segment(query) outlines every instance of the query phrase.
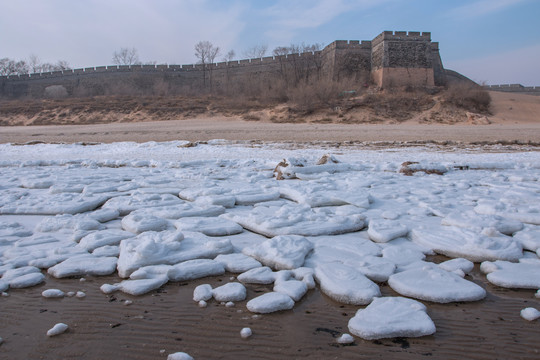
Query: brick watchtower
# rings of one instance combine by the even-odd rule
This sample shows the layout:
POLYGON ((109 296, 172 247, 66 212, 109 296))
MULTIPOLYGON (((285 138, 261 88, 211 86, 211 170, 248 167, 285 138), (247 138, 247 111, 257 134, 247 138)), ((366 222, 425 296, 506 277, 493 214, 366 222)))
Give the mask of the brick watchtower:
POLYGON ((431 42, 431 32, 426 32, 384 31, 372 40, 371 63, 371 73, 373 81, 380 87, 413 86, 428 87, 439 85, 443 77, 443 69, 441 60, 439 54, 438 43, 431 42))

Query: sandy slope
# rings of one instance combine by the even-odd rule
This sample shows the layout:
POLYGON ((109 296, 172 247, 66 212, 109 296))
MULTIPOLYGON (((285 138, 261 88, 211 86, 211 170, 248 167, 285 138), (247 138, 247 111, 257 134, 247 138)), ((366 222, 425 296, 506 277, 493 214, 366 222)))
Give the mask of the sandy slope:
POLYGON ((491 92, 493 100, 491 121, 490 125, 461 125, 422 124, 412 121, 397 124, 277 123, 258 121, 245 121, 238 117, 228 117, 218 116, 167 121, 96 124, 90 125, 22 126, 0 127, 0 143, 23 143, 31 141, 58 142, 100 142, 133 141, 137 142, 179 140, 200 141, 212 139, 280 141, 294 141, 301 142, 324 141, 342 142, 349 141, 439 141, 482 142, 513 141, 540 143, 540 97, 526 95, 491 92))

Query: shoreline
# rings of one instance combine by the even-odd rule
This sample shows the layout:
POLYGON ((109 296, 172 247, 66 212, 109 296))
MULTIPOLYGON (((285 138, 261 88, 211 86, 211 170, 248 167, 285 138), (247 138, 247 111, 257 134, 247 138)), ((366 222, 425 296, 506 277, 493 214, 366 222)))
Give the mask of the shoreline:
POLYGON ((159 142, 182 140, 194 142, 216 139, 247 141, 295 142, 301 143, 312 142, 353 142, 357 143, 368 142, 399 142, 436 143, 453 142, 467 144, 540 144, 540 123, 473 125, 425 125, 405 123, 396 125, 392 124, 377 125, 369 124, 335 124, 247 122, 237 118, 214 117, 182 120, 81 125, 16 126, 10 127, 0 127, 0 143, 13 143, 22 144, 31 142, 58 143, 94 142, 107 143, 130 141, 139 143, 152 141, 159 142))

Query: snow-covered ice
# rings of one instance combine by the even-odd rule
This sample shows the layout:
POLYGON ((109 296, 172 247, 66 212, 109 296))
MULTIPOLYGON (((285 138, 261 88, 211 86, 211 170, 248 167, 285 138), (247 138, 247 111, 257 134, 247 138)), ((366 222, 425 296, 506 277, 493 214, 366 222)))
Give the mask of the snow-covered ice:
POLYGON ((251 328, 245 327, 247 328, 243 328, 240 332, 241 338, 246 339, 252 336, 252 332, 251 328))
POLYGON ((352 267, 343 264, 335 263, 327 263, 320 266, 316 267, 315 272, 316 279, 320 286, 322 292, 334 300, 341 303, 347 304, 362 305, 369 304, 374 298, 381 295, 379 287, 359 271, 352 267))
MULTIPOLYGON (((117 273, 123 280, 100 286, 104 293, 120 291, 139 296, 172 281, 186 281, 207 276, 235 273, 238 281, 214 288, 209 283, 196 288, 192 298, 201 305, 214 298, 260 313, 291 309, 317 283, 323 293, 338 302, 369 306, 351 320, 351 333, 361 336, 421 336, 435 331, 424 306, 410 299, 382 298, 378 284, 386 282, 401 295, 434 302, 469 301, 483 299, 486 290, 469 280, 475 263, 482 263, 480 268, 492 285, 540 290, 540 155, 536 151, 508 152, 484 152, 479 148, 446 150, 432 146, 372 150, 352 147, 328 154, 329 146, 310 145, 307 149, 289 144, 246 144, 215 140, 191 148, 181 147, 182 141, 169 142, 100 144, 90 147, 77 144, 0 145, 0 292, 47 283, 47 277, 96 276, 117 273), (444 175, 429 175, 420 171, 409 177, 399 172, 402 162, 413 161, 409 169, 434 168, 444 175), (263 283, 270 292, 252 299, 246 289, 263 283), (381 328, 369 324, 370 314, 385 320, 389 327, 381 328), (449 257, 436 266, 429 256, 439 254, 449 257), (372 330, 368 335, 359 335, 366 327, 372 330)), ((41 290, 44 296, 60 295, 60 289, 41 290)), ((83 296, 81 291, 68 294, 83 296)))
POLYGON ((245 300, 247 292, 245 286, 240 283, 236 282, 231 282, 218 287, 213 289, 212 293, 215 300, 220 302, 237 301, 241 301, 245 300))
POLYGON ((390 276, 388 283, 391 288, 400 294, 418 299, 441 303, 445 303, 459 301, 475 301, 483 299, 486 295, 485 289, 470 281, 464 279, 455 273, 447 271, 430 263, 426 263, 422 265, 403 271, 390 276))
POLYGON ((218 255, 215 259, 216 261, 221 263, 225 267, 226 271, 234 273, 242 273, 254 268, 260 267, 262 266, 260 262, 249 256, 245 255, 241 253, 234 253, 232 254, 222 254, 218 255))
POLYGON ((537 319, 540 318, 540 311, 535 308, 529 307, 528 308, 522 309, 520 313, 521 317, 529 321, 532 321, 537 319))
POLYGON ((350 344, 354 343, 354 336, 353 338, 350 334, 344 333, 346 334, 342 334, 336 341, 340 344, 350 344))
POLYGON ((485 262, 481 263, 481 270, 485 273, 488 281, 498 286, 508 288, 517 288, 540 289, 540 259, 521 259, 518 263, 514 263, 505 261, 485 262))
POLYGON ((64 323, 56 323, 52 328, 47 331, 47 336, 52 337, 52 336, 56 336, 61 334, 68 330, 68 325, 64 323))
POLYGON ((47 289, 42 292, 42 296, 46 298, 61 298, 65 296, 65 293, 62 291, 58 289, 47 289))
POLYGON ((358 310, 355 316, 349 320, 348 326, 351 333, 364 339, 371 340, 396 337, 419 337, 433 334, 436 330, 435 325, 431 319, 426 313, 427 309, 422 303, 414 300, 401 297, 384 297, 374 299, 373 302, 364 309, 358 310))
POLYGON ((313 244, 304 237, 296 235, 288 235, 284 236, 277 236, 258 245, 244 248, 243 253, 256 259, 265 265, 273 268, 277 270, 292 269, 303 266, 306 257, 313 248, 313 244))
POLYGON ((285 310, 289 310, 293 308, 295 303, 288 295, 282 293, 276 292, 270 292, 259 296, 249 301, 246 305, 248 310, 255 313, 270 313, 285 310))
POLYGON ((210 300, 213 296, 213 293, 211 285, 207 284, 203 284, 198 286, 194 289, 193 298, 193 300, 197 302, 210 300))
POLYGON ((175 352, 177 353, 170 354, 167 356, 167 360, 195 360, 190 355, 184 352, 175 352))
POLYGON ((435 252, 441 254, 451 257, 462 257, 475 262, 479 262, 489 260, 505 260, 514 261, 523 256, 521 244, 511 237, 495 232, 486 233, 486 231, 477 232, 450 226, 438 226, 440 227, 418 228, 411 230, 411 237, 412 241, 420 245, 430 248, 435 252))

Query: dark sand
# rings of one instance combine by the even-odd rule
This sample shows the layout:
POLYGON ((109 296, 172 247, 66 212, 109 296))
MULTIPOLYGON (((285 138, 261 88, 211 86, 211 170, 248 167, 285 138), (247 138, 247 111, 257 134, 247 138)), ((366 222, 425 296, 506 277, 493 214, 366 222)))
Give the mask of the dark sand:
MULTIPOLYGON (((520 309, 531 306, 540 308, 540 299, 535 299, 533 290, 509 290, 489 285, 477 267, 469 279, 483 286, 488 292, 488 297, 480 302, 440 304, 424 302, 437 328, 436 335, 417 338, 398 338, 375 341, 356 340, 353 346, 338 345, 335 340, 341 333, 348 332, 347 322, 361 306, 342 305, 330 300, 317 289, 311 291, 290 311, 253 317, 243 302, 238 302, 232 309, 211 300, 207 308, 199 308, 192 298, 194 287, 205 282, 218 287, 229 281, 231 274, 182 283, 170 283, 144 296, 135 297, 118 292, 112 295, 105 295, 98 288, 103 284, 119 281, 116 276, 89 277, 85 283, 75 279, 56 279, 48 277, 45 284, 31 288, 9 291, 10 297, 0 297, 0 335, 5 339, 0 348, 0 359, 160 359, 171 353, 182 351, 189 353, 196 359, 380 359, 540 359, 540 329, 538 320, 530 322, 520 318, 520 309), (64 291, 85 290, 87 298, 48 299, 41 297, 41 291, 50 288, 58 288, 64 291), (45 332, 58 322, 65 322, 70 328, 66 333, 48 339, 45 332), (240 338, 240 331, 244 326, 253 329, 253 336, 246 340, 240 338), (128 298, 134 304, 127 306, 122 302, 128 298)), ((267 286, 249 285, 248 300, 271 289, 267 286)), ((397 296, 386 284, 380 288, 385 296, 397 296)), ((438 256, 436 262, 446 259, 438 256)))
MULTIPOLYGON (((509 290, 489 285, 477 267, 470 278, 488 291, 487 299, 472 303, 437 304, 424 302, 437 328, 436 334, 427 337, 373 341, 357 339, 353 347, 336 344, 336 337, 347 331, 348 320, 362 307, 338 304, 321 294, 318 289, 311 290, 292 310, 253 318, 242 301, 229 308, 212 301, 207 308, 200 308, 192 300, 193 289, 202 282, 217 286, 228 282, 230 275, 183 283, 171 283, 144 296, 134 297, 120 293, 105 295, 98 289, 102 284, 118 282, 117 276, 91 277, 85 282, 74 279, 55 279, 47 276, 46 284, 22 290, 9 290, 9 297, 0 297, 0 335, 5 341, 0 347, 0 359, 165 359, 168 354, 183 350, 198 359, 484 359, 540 359, 540 320, 529 322, 520 317, 520 310, 531 306, 540 309, 540 300, 534 297, 535 290, 509 290), (41 295, 42 290, 56 288, 66 291, 85 290, 86 298, 45 299, 41 295), (51 338, 46 337, 46 331, 59 322, 65 322, 70 328, 67 333, 51 338), (254 334, 249 340, 240 339, 240 329, 250 327, 254 334), (128 307, 122 304, 126 298, 134 303, 128 307)), ((213 139, 310 142, 327 141, 339 142, 408 141, 503 142, 540 143, 539 97, 524 97, 527 103, 518 104, 519 96, 495 93, 498 106, 494 123, 484 126, 399 124, 393 125, 287 124, 246 122, 239 119, 217 118, 154 122, 92 125, 0 127, 0 142, 23 143, 35 141, 60 142, 168 141, 175 140, 203 141, 213 139)), ((248 300, 272 288, 264 286, 248 286, 248 300)), ((388 286, 383 284, 381 289, 384 296, 397 296, 388 286)))
POLYGON ((137 142, 182 140, 195 141, 204 141, 212 139, 245 140, 311 142, 323 141, 342 142, 350 141, 359 142, 374 142, 378 141, 391 142, 432 141, 439 142, 450 141, 467 143, 476 142, 505 142, 540 143, 540 121, 536 123, 474 125, 421 125, 417 124, 381 125, 308 124, 281 124, 265 122, 248 122, 234 118, 215 117, 183 120, 131 123, 119 123, 88 125, 31 126, 0 127, 0 143, 24 143, 36 141, 51 142, 101 142, 108 143, 120 141, 133 141, 137 142))

